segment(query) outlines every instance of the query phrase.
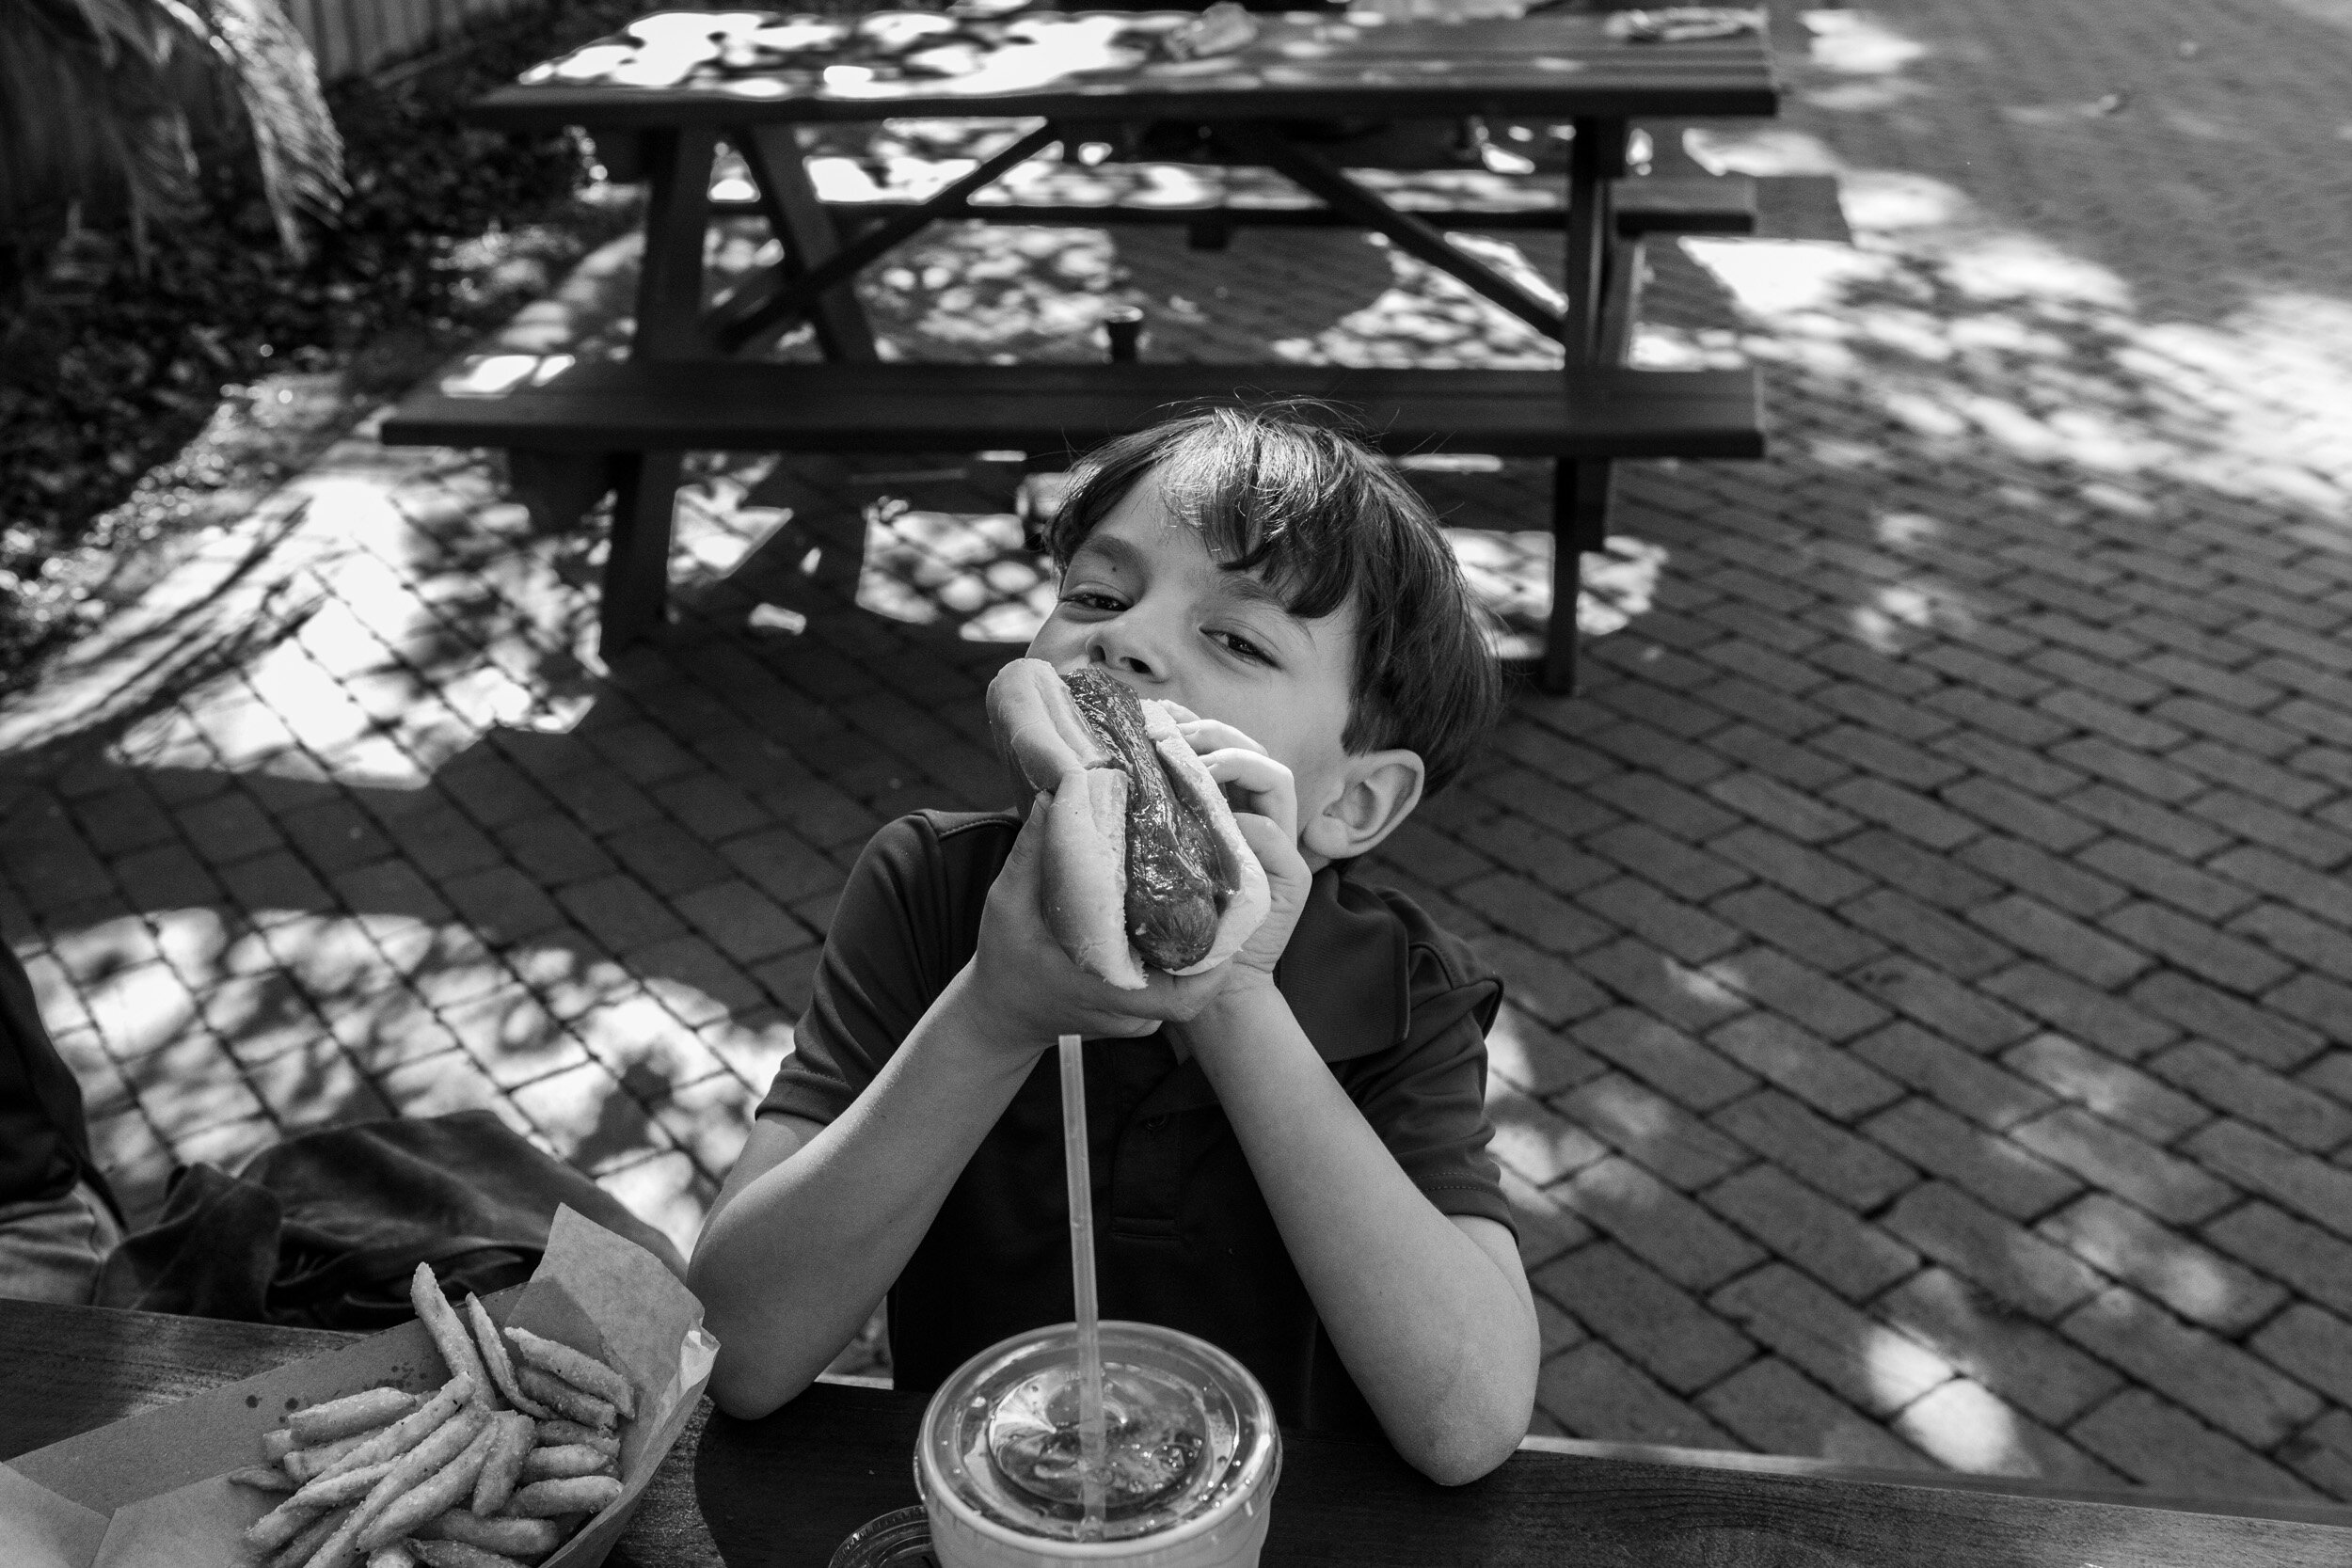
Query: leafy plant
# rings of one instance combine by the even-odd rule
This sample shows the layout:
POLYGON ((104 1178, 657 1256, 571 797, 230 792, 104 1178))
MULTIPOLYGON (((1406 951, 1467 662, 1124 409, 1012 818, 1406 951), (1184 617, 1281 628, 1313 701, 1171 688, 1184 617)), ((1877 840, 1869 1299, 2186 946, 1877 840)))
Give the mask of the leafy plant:
POLYGON ((227 154, 247 148, 281 245, 297 260, 306 249, 301 219, 332 220, 344 198, 342 141, 326 103, 308 46, 274 0, 0 0, 0 225, 21 258, 80 228, 126 225, 143 262, 159 226, 188 222, 200 214, 199 150, 227 154))
MULTIPOLYGON (((349 398, 357 414, 539 294, 583 253, 634 224, 622 192, 592 183, 587 148, 574 134, 507 135, 467 124, 465 107, 534 61, 606 33, 647 8, 647 0, 564 0, 517 9, 471 30, 426 70, 404 70, 396 81, 347 80, 326 87, 352 176, 337 223, 315 233, 298 261, 273 241, 278 223, 246 160, 203 159, 197 169, 198 215, 160 230, 141 276, 113 279, 103 231, 87 227, 53 248, 37 316, 19 315, 12 354, 0 296, 0 690, 35 676, 41 657, 92 621, 183 533, 238 515, 238 496, 273 483, 284 443, 255 435, 295 374, 299 399, 349 398)), ((0 72, 21 67, 11 20, 26 0, 0 0, 0 72)), ((190 112, 195 144, 211 135, 199 92, 190 112)), ((183 49, 173 68, 218 76, 183 49)), ((47 0, 52 14, 76 9, 75 0, 47 0)))

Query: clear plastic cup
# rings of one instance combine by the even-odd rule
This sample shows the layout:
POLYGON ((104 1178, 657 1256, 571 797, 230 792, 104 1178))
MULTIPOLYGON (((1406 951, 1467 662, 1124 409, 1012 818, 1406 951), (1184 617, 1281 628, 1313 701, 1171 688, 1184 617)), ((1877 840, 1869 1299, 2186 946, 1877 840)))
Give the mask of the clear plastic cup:
POLYGON ((924 1418, 914 1467, 940 1568, 1055 1568, 1067 1564, 1116 1564, 1122 1568, 1256 1568, 1280 1466, 1279 1434, 1264 1390, 1238 1361, 1201 1338, 1152 1324, 1106 1321, 1100 1325, 1112 1461, 1108 1505, 1089 1531, 1075 1458, 1076 1326, 1066 1323, 1011 1338, 972 1358, 934 1394, 924 1418))

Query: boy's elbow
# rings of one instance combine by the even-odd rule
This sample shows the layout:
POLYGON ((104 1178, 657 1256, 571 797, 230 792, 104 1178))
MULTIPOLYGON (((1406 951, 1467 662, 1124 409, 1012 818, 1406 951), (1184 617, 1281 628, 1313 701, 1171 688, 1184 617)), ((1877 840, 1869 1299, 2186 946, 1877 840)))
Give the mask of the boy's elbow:
POLYGON ((705 1302, 705 1325, 721 1344, 706 1390, 715 1405, 728 1417, 753 1420, 768 1415, 800 1392, 807 1383, 788 1384, 776 1377, 774 1354, 758 1353, 766 1338, 756 1321, 737 1311, 725 1270, 710 1246, 699 1247, 690 1265, 689 1285, 705 1302))
POLYGON ((707 1391, 717 1408, 733 1418, 751 1420, 766 1417, 805 1389, 809 1380, 788 1383, 758 1374, 764 1370, 747 1365, 751 1357, 729 1358, 723 1348, 713 1367, 707 1391))
POLYGON ((1484 1376, 1468 1379, 1450 1398, 1438 1401, 1431 1418, 1397 1448, 1408 1463, 1439 1485, 1459 1486, 1479 1480, 1505 1463, 1527 1433, 1534 1411, 1536 1359, 1532 1311, 1525 1356, 1499 1353, 1484 1376))
POLYGON ((1425 1446, 1425 1452, 1406 1456, 1421 1472, 1441 1486, 1460 1486, 1479 1480, 1502 1465, 1516 1449, 1527 1425, 1523 1418, 1514 1424, 1499 1420, 1475 1430, 1456 1431, 1425 1446))

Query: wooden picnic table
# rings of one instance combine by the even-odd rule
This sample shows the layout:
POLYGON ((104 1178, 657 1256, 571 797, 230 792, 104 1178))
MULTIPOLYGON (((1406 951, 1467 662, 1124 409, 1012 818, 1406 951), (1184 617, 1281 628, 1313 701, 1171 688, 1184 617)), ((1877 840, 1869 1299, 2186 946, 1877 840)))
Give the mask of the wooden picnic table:
POLYGON ((1106 126, 1187 125, 1225 160, 1279 173, 1336 221, 1374 231, 1563 344, 1564 370, 1491 372, 1475 391, 1494 418, 1464 404, 1439 372, 1416 395, 1369 372, 1326 367, 1314 391, 1353 409, 1390 451, 1529 451, 1556 457, 1554 610, 1544 681, 1557 690, 1572 681, 1578 554, 1604 541, 1613 461, 1635 456, 1755 457, 1764 450, 1753 376, 1747 371, 1629 372, 1624 367, 1639 306, 1641 238, 1659 219, 1622 225, 1613 208, 1634 118, 1764 116, 1778 105, 1768 40, 1758 31, 1705 41, 1639 43, 1613 36, 1601 16, 1553 11, 1521 19, 1406 23, 1330 11, 1261 15, 1246 46, 1206 58, 1172 58, 1162 40, 1189 12, 1056 13, 982 19, 892 12, 857 21, 837 67, 771 46, 835 24, 747 12, 660 16, 539 66, 474 106, 479 123, 519 130, 585 127, 610 164, 647 182, 644 258, 628 366, 532 365, 487 384, 456 378, 413 395, 384 427, 388 442, 504 446, 540 510, 568 523, 610 488, 619 491, 601 614, 608 652, 643 635, 664 619, 671 508, 680 471, 678 377, 658 384, 642 367, 754 353, 803 321, 813 326, 829 364, 859 368, 856 393, 875 414, 811 420, 833 384, 808 368, 770 365, 729 435, 741 449, 915 450, 947 425, 987 448, 1082 447, 1104 436, 1105 405, 1129 428, 1167 404, 1263 393, 1248 367, 1156 365, 1157 381, 1138 382, 1136 365, 1025 365, 1025 396, 979 405, 918 365, 882 364, 850 283, 856 273, 935 220, 992 216, 982 193, 1052 149, 1091 143, 1106 126), (1558 218, 1565 241, 1562 308, 1443 237, 1469 218, 1417 209, 1329 157, 1317 130, 1349 119, 1459 120, 1484 115, 1572 127, 1558 218), (920 199, 898 202, 854 228, 837 224, 808 174, 811 126, 939 117, 1002 121, 998 144, 920 199), (705 256, 714 161, 723 143, 739 155, 783 255, 715 302, 706 298, 705 256), (956 29, 945 44, 901 46, 924 27, 956 29))
MULTIPOLYGON (((1491 1476, 1463 1488, 1442 1489, 1416 1475, 1385 1446, 1289 1431, 1264 1563, 1427 1568, 1629 1563, 1647 1568, 1759 1568, 1804 1564, 1918 1568, 2295 1568, 2352 1562, 2352 1510, 2060 1492, 2010 1480, 1853 1470, 1802 1460, 1534 1438, 1491 1476)), ((820 1384, 764 1420, 738 1421, 704 1408, 663 1463, 611 1562, 646 1568, 822 1568, 838 1541, 865 1521, 916 1502, 910 1465, 923 1398, 878 1388, 820 1384)), ((349 1335, 99 1308, 0 1301, 0 1460, 341 1344, 349 1335)))

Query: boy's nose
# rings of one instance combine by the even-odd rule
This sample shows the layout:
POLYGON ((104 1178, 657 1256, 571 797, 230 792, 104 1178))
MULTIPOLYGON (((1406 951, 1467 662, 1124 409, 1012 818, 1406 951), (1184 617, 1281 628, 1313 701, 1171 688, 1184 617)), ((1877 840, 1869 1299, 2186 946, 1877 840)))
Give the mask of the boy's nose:
POLYGON ((1098 627, 1089 639, 1087 651, 1089 663, 1100 664, 1120 674, 1141 682, 1159 681, 1166 673, 1166 663, 1136 628, 1124 627, 1115 623, 1098 627))

